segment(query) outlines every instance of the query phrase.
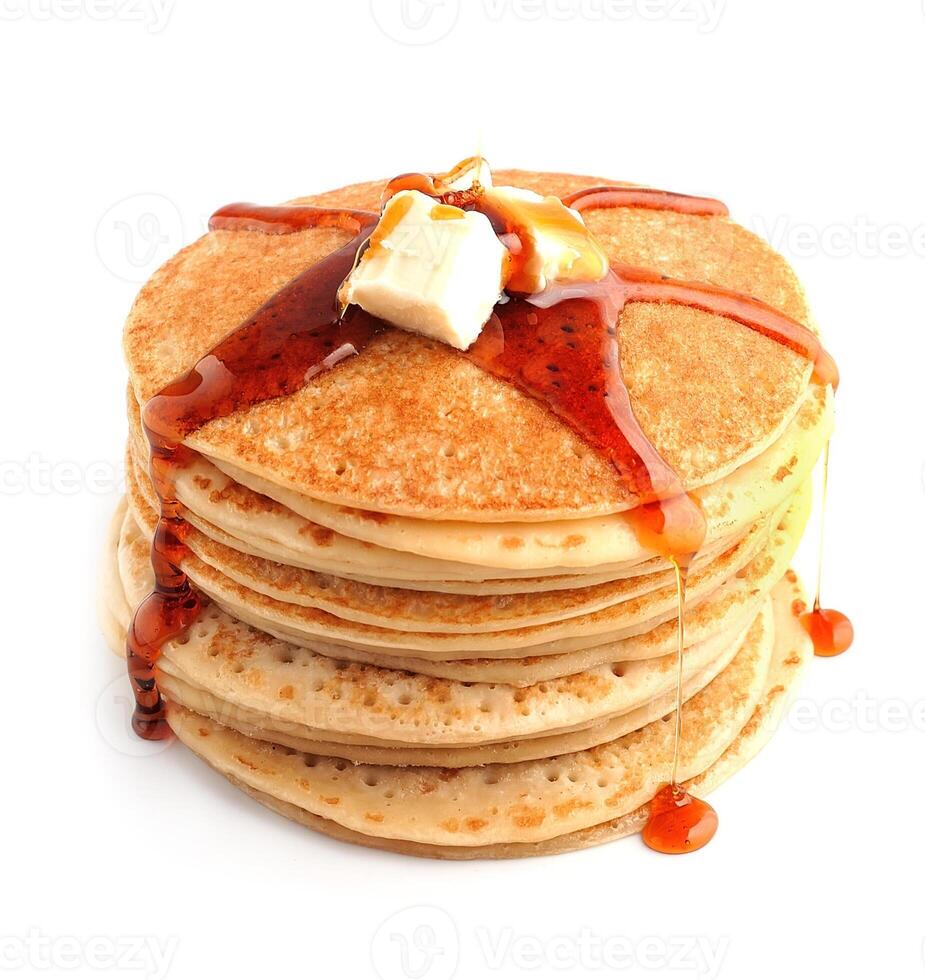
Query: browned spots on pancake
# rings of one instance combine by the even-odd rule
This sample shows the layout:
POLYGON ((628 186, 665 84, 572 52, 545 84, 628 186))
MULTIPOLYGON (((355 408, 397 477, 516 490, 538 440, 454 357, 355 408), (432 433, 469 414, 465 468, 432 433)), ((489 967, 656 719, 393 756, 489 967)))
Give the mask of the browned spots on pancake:
POLYGON ((566 537, 562 542, 562 547, 567 549, 577 547, 585 543, 586 539, 585 535, 571 534, 566 537))
MULTIPOLYGON (((612 689, 612 681, 595 673, 580 672, 555 680, 555 689, 558 693, 571 695, 581 700, 589 702, 595 701, 606 695, 612 689)), ((538 696, 542 701, 546 698, 541 689, 542 685, 536 685, 522 690, 525 695, 538 696)))
POLYGON ((522 828, 532 828, 539 827, 544 821, 546 814, 544 809, 540 807, 534 807, 524 804, 517 804, 508 808, 508 815, 515 826, 522 828))
POLYGON ((200 475, 196 475, 193 480, 197 486, 204 491, 209 489, 212 484, 212 479, 200 475))
POLYGON ((775 474, 774 479, 777 482, 781 482, 792 475, 793 469, 797 464, 798 460, 794 454, 790 459, 786 465, 780 467, 775 474))
POLYGON ((326 547, 330 546, 334 539, 335 533, 333 530, 311 523, 307 523, 300 526, 298 534, 305 536, 310 536, 316 545, 320 547, 326 547))
POLYGON ((281 513, 284 509, 275 501, 270 498, 247 489, 233 482, 229 482, 223 488, 212 490, 209 496, 210 502, 214 504, 230 503, 246 513, 281 513))
MULTIPOLYGON (((251 655, 253 651, 242 639, 241 633, 227 624, 221 624, 209 639, 207 652, 209 657, 223 660, 230 667, 238 673, 243 672, 245 662, 251 655)), ((259 670, 255 673, 260 674, 259 670)))
POLYGON ((437 784, 430 780, 422 780, 419 787, 419 791, 423 796, 434 792, 437 788, 437 784))
POLYGON ((559 819, 563 819, 572 815, 576 810, 588 808, 592 806, 591 801, 582 799, 577 797, 556 805, 553 808, 554 815, 559 819))
POLYGON ((450 833, 455 833, 459 831, 459 822, 456 818, 451 818, 441 822, 440 827, 450 833))
POLYGON ((332 806, 337 806, 340 802, 340 797, 336 796, 332 796, 330 797, 321 797, 321 801, 326 804, 332 806))
POLYGON ((350 507, 340 507, 341 512, 350 516, 354 516, 366 521, 382 525, 390 523, 391 519, 390 515, 384 514, 380 512, 350 507))
POLYGON ((234 760, 251 771, 256 772, 265 772, 269 774, 273 771, 269 770, 262 770, 260 766, 241 755, 234 755, 234 760))
POLYGON ((209 737, 209 731, 204 728, 199 728, 198 733, 200 737, 209 737))
POLYGON ((769 700, 785 692, 786 690, 785 686, 779 684, 769 689, 766 695, 766 700, 769 700))
POLYGON ((365 815, 365 820, 377 823, 382 823, 384 820, 384 814, 377 812, 366 812, 365 815))
POLYGON ((479 831, 488 825, 488 821, 480 818, 469 817, 464 822, 464 824, 466 829, 473 832, 479 831))
POLYGON ((798 579, 796 573, 792 569, 788 569, 785 576, 788 581, 792 583, 796 583, 798 579))
POLYGON ((802 662, 802 657, 794 652, 782 662, 788 666, 799 666, 802 662))
POLYGON ((518 536, 505 536, 501 541, 502 547, 509 550, 516 550, 522 548, 525 543, 523 538, 518 536))
POLYGON ((304 778, 300 778, 296 781, 299 788, 306 792, 309 792, 311 788, 311 784, 309 780, 304 778))
POLYGON ((805 612, 807 605, 802 599, 795 599, 791 605, 791 610, 794 616, 798 616, 805 612))
POLYGON ((278 692, 278 698, 285 700, 292 700, 294 697, 294 688, 290 683, 280 688, 278 692))

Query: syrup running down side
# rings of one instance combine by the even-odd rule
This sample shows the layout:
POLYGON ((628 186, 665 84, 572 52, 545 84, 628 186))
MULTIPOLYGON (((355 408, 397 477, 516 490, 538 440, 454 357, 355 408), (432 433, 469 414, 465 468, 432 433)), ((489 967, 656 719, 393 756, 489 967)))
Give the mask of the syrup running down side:
MULTIPOLYGON (((297 276, 187 373, 146 403, 142 417, 151 448, 151 473, 162 507, 152 547, 155 590, 137 609, 128 636, 128 666, 137 700, 133 727, 142 737, 158 739, 169 735, 155 677, 155 663, 163 644, 185 632, 199 613, 200 601, 182 570, 186 526, 173 490, 172 471, 191 457, 182 440, 208 422, 272 398, 289 395, 345 358, 358 354, 388 325, 354 307, 340 311, 336 293, 380 217, 374 213, 293 206, 265 208, 233 204, 214 215, 210 229, 289 235, 311 227, 339 227, 354 236, 349 243, 297 276)), ((683 591, 685 570, 703 541, 706 525, 699 506, 638 426, 620 368, 619 319, 628 302, 678 303, 733 319, 801 353, 813 362, 819 380, 837 384, 836 368, 811 331, 756 300, 706 284, 684 283, 642 270, 615 266, 601 283, 571 283, 499 305, 478 341, 463 356, 539 401, 610 461, 640 503, 632 513, 643 546, 670 559, 676 567, 679 605, 678 672, 683 670, 683 591)), ((646 841, 661 850, 691 850, 706 843, 716 826, 710 807, 686 795, 675 783, 680 734, 679 697, 670 808, 655 800, 646 841)), ((659 208, 693 214, 726 214, 719 202, 633 188, 594 188, 567 199, 578 208, 625 206, 659 208)), ((445 193, 428 176, 411 174, 391 182, 385 195, 416 188, 457 206, 478 207, 478 194, 445 193)), ((509 240, 518 238, 518 228, 498 228, 509 240)))
POLYGON ((363 349, 386 325, 354 307, 342 318, 336 307, 336 290, 353 265, 357 251, 379 218, 375 213, 306 208, 260 208, 247 205, 233 205, 218 212, 210 224, 211 229, 248 230, 272 234, 294 233, 312 227, 339 227, 354 236, 350 242, 291 281, 186 374, 170 384, 144 406, 142 421, 151 448, 150 473, 160 504, 160 513, 150 553, 156 588, 136 609, 127 636, 127 662, 136 702, 132 727, 141 737, 156 740, 170 736, 156 682, 155 663, 164 644, 187 630, 197 617, 202 603, 181 567, 188 527, 175 496, 173 471, 189 460, 192 452, 181 444, 185 437, 208 422, 270 398, 288 395, 304 386, 308 379, 363 349))

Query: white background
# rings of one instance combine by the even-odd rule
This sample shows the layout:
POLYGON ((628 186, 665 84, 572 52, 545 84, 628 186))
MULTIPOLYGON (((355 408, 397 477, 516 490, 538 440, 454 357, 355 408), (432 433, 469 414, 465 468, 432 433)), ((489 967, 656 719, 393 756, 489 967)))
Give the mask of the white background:
MULTIPOLYGON (((410 0, 402 14, 401 0, 245 3, 240 0, 0 0, 3 321, 0 354, 4 646, 0 684, 0 966, 19 973, 187 978, 248 976, 403 980, 562 975, 689 977, 923 976, 923 606, 922 273, 925 256, 922 118, 925 12, 919 0, 613 0, 410 0), (128 688, 95 623, 95 568, 105 525, 115 503, 124 429, 120 326, 140 280, 201 229, 209 212, 232 199, 267 202, 412 169, 442 169, 478 148, 496 165, 582 171, 724 198, 739 221, 767 235, 796 265, 843 374, 833 452, 825 598, 852 614, 858 640, 845 657, 811 664, 800 710, 760 758, 714 795, 722 829, 707 850, 677 860, 660 857, 633 840, 573 855, 522 862, 458 864, 419 861, 338 845, 263 811, 178 747, 155 752, 128 736, 128 688), (678 952, 693 942, 720 958, 678 952)), ((815 542, 806 538, 800 563, 811 570, 815 542)))

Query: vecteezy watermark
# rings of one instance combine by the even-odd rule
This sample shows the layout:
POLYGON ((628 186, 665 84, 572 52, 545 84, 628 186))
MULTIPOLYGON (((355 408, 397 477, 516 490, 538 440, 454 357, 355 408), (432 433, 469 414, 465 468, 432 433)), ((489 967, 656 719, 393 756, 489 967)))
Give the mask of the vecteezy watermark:
POLYGON ((599 972, 603 975, 642 970, 673 971, 702 980, 717 980, 731 943, 728 937, 684 936, 645 936, 636 938, 620 935, 602 935, 587 927, 546 937, 518 932, 513 928, 478 926, 462 937, 453 919, 445 910, 431 906, 414 906, 391 915, 377 929, 371 941, 371 961, 379 980, 450 980, 458 971, 464 976, 475 963, 502 976, 541 970, 599 972))
POLYGON ((111 21, 143 25, 146 31, 153 34, 162 32, 167 25, 176 0, 0 0, 0 20, 11 21, 31 20, 36 21, 74 21, 85 19, 96 21, 111 21))
POLYGON ((485 964, 491 969, 501 972, 536 970, 545 967, 560 970, 600 971, 605 972, 638 970, 683 971, 689 976, 712 980, 718 977, 729 948, 729 937, 720 937, 715 940, 704 936, 647 936, 635 939, 616 935, 602 936, 585 927, 573 934, 560 934, 545 939, 534 935, 517 934, 509 927, 496 932, 481 926, 474 932, 485 964))
POLYGON ((122 468, 109 461, 101 460, 84 463, 72 460, 49 461, 35 452, 22 460, 0 460, 0 497, 28 494, 42 496, 55 495, 72 496, 85 492, 97 495, 110 495, 124 490, 124 473, 122 468))
MULTIPOLYGON (((591 23, 641 21, 669 21, 694 24, 701 33, 710 33, 716 29, 724 13, 727 0, 481 0, 466 7, 467 16, 474 10, 491 23, 507 20, 530 22, 545 20, 558 22, 581 21, 591 23)), ((370 8, 373 19, 385 35, 400 44, 418 46, 436 43, 449 35, 457 24, 460 12, 460 0, 370 0, 370 8)))
POLYGON ((163 980, 167 976, 179 943, 178 937, 159 938, 152 936, 53 936, 45 934, 36 927, 32 927, 25 936, 0 935, 0 971, 28 970, 57 972, 84 969, 117 971, 121 974, 135 974, 148 980, 163 980))
POLYGON ((910 226, 895 222, 880 224, 860 215, 847 222, 837 222, 819 226, 803 222, 794 222, 784 215, 770 222, 760 216, 753 216, 750 227, 757 234, 768 241, 774 249, 796 258, 809 258, 821 255, 831 258, 861 257, 866 259, 887 258, 925 257, 925 224, 910 226))
POLYGON ((371 962, 376 975, 382 980, 451 980, 457 972, 460 956, 459 934, 454 921, 445 910, 431 906, 413 906, 394 913, 379 926, 372 938, 370 949, 371 962))
POLYGON ((153 193, 138 193, 122 199, 111 206, 100 219, 95 232, 96 250, 104 266, 114 275, 129 282, 138 283, 145 281, 158 267, 178 249, 185 239, 185 222, 177 205, 167 197, 153 193))
POLYGON ((504 18, 525 21, 538 21, 544 18, 560 22, 576 21, 599 22, 626 22, 631 20, 684 22, 695 24, 701 33, 713 32, 721 20, 727 0, 481 0, 484 11, 489 20, 498 21, 504 18))
POLYGON ((460 0, 370 0, 370 10, 375 23, 386 36, 403 45, 421 46, 435 43, 448 35, 456 25, 459 16, 460 0))
POLYGON ((863 691, 859 691, 849 698, 832 698, 817 702, 809 698, 798 698, 791 706, 787 715, 787 725, 799 734, 823 731, 839 734, 848 732, 901 734, 911 731, 925 733, 925 699, 907 701, 898 697, 876 698, 863 691))

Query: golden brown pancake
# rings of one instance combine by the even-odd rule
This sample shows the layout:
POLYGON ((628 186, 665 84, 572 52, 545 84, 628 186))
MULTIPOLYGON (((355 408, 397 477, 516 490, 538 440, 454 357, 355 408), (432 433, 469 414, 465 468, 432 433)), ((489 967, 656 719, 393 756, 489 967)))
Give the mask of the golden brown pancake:
MULTIPOLYGON (((633 504, 611 468, 542 406, 483 372, 449 348, 396 329, 379 336, 360 357, 352 358, 289 397, 263 403, 207 425, 185 441, 194 448, 308 496, 357 508, 447 520, 540 520, 610 513, 633 504)), ((635 413, 655 446, 691 489, 714 481, 766 447, 790 419, 812 373, 806 359, 734 321, 678 306, 630 304, 620 322, 622 362, 635 413)), ((347 239, 345 234, 327 228, 280 236, 240 231, 212 231, 168 261, 141 290, 125 328, 125 350, 134 391, 142 402, 187 369, 290 279, 347 239)), ((669 275, 710 282, 755 296, 804 323, 809 317, 797 280, 782 258, 752 234, 726 218, 618 208, 589 213, 588 224, 605 246, 611 261, 642 265, 669 275)), ((499 171, 496 183, 515 181, 548 193, 582 187, 587 178, 499 171)), ((300 201, 374 208, 383 183, 371 183, 300 201)))
MULTIPOLYGON (((288 817, 341 839, 404 852, 445 857, 516 856, 580 848, 640 829, 647 802, 670 773, 676 703, 684 705, 679 776, 702 790, 715 785, 758 751, 807 657, 808 643, 797 622, 805 601, 788 565, 808 519, 810 474, 831 426, 831 392, 814 380, 807 359, 733 320, 679 305, 634 302, 619 319, 620 362, 634 413, 651 443, 703 505, 707 538, 686 580, 683 655, 679 653, 675 567, 639 541, 633 496, 610 465, 539 402, 491 376, 454 349, 397 329, 385 329, 361 353, 314 377, 298 391, 207 423, 185 439, 195 458, 175 473, 174 495, 188 526, 180 565, 203 601, 189 628, 163 645, 155 673, 179 739, 250 795, 288 817)), ((167 262, 142 289, 128 319, 123 340, 129 368, 128 506, 121 507, 110 532, 101 618, 111 646, 121 649, 133 607, 153 583, 148 551, 159 512, 139 407, 205 355, 289 281, 349 239, 342 231, 318 228, 280 236, 240 230, 211 231, 167 262)), ((638 208, 599 208, 583 217, 612 262, 739 291, 807 324, 810 318, 799 283, 783 259, 731 219, 638 208)), ((493 180, 557 196, 602 182, 600 178, 501 170, 493 180)), ((358 184, 292 203, 377 210, 384 183, 358 184)))

